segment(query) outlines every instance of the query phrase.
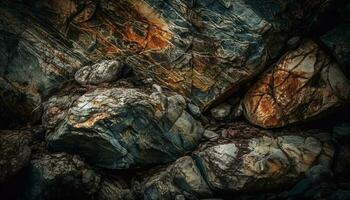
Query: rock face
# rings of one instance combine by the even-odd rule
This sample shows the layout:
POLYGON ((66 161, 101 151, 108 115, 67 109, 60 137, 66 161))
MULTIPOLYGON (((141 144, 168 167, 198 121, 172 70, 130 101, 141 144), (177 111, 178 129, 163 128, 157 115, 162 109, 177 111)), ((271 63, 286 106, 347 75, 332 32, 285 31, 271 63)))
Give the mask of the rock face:
POLYGON ((95 85, 101 83, 111 82, 116 80, 120 77, 123 70, 123 65, 122 61, 118 60, 105 60, 98 63, 90 66, 86 66, 78 70, 75 75, 75 80, 79 83, 83 85, 87 84, 91 84, 95 85))
POLYGON ((350 23, 346 23, 348 24, 342 24, 327 33, 321 38, 322 40, 325 44, 332 52, 337 61, 343 68, 347 73, 348 77, 350 77, 350 23))
POLYGON ((0 3, 0 68, 0 110, 4 110, 0 114, 1 119, 8 121, 10 117, 18 121, 38 121, 41 111, 40 106, 43 98, 46 97, 54 91, 62 86, 68 79, 74 75, 75 70, 81 66, 82 62, 86 61, 85 56, 80 55, 72 50, 70 44, 62 37, 49 28, 42 25, 42 22, 33 19, 30 14, 25 12, 28 10, 19 5, 14 8, 6 8, 6 0, 0 3))
POLYGON ((0 183, 2 183, 12 176, 16 175, 20 170, 28 165, 31 154, 31 149, 29 145, 31 138, 30 133, 23 131, 0 131, 0 172, 1 170, 0 177, 0 183))
POLYGON ((187 156, 179 159, 173 164, 162 170, 144 181, 144 189, 145 199, 174 199, 177 195, 182 195, 190 199, 194 197, 201 198, 208 198, 215 192, 246 192, 263 191, 289 185, 295 183, 306 172, 313 166, 319 164, 327 169, 331 165, 334 153, 333 148, 330 144, 330 140, 318 139, 306 132, 287 130, 280 132, 271 132, 255 128, 243 123, 238 123, 228 130, 233 134, 228 138, 221 138, 216 141, 203 144, 191 157, 187 156))
POLYGON ((76 99, 69 109, 61 106, 69 105, 69 102, 60 104, 70 98, 65 96, 60 100, 50 100, 43 118, 47 120, 48 128, 54 127, 53 131, 47 138, 48 143, 54 150, 74 152, 88 159, 90 162, 99 166, 113 169, 120 168, 138 167, 153 164, 165 163, 174 160, 195 148, 199 142, 204 131, 200 123, 195 120, 185 111, 186 103, 182 96, 176 95, 167 97, 159 93, 155 93, 148 95, 135 89, 117 88, 110 89, 99 89, 85 94, 76 99), (51 104, 57 101, 57 104, 51 104))
MULTIPOLYGON (((0 109, 7 113, 12 112, 13 117, 25 121, 37 121, 40 117, 40 104, 49 94, 74 78, 74 73, 83 66, 99 61, 119 57, 126 57, 126 63, 134 69, 136 73, 146 78, 151 78, 159 84, 170 88, 191 99, 202 109, 207 108, 210 104, 235 91, 242 82, 252 78, 263 69, 267 60, 278 54, 291 27, 311 10, 326 1, 309 1, 300 5, 291 0, 283 2, 271 0, 258 1, 253 0, 235 1, 214 1, 210 0, 191 2, 177 0, 165 2, 152 0, 92 1, 88 0, 80 1, 67 0, 17 1, 3 0, 0 5, 0 64, 0 109)), ((79 72, 86 75, 78 82, 94 84, 103 81, 87 74, 91 67, 87 67, 79 72)), ((109 81, 116 76, 104 76, 109 81)), ((102 74, 107 72, 98 67, 102 74)))
POLYGON ((99 187, 100 180, 100 176, 92 170, 77 156, 73 156, 61 153, 62 154, 43 154, 31 161, 29 176, 25 195, 25 199, 34 200, 57 199, 92 199, 92 195, 96 193, 99 187))
POLYGON ((262 77, 247 93, 244 100, 245 117, 252 123, 267 128, 281 127, 293 123, 308 120, 337 107, 350 99, 350 84, 336 63, 332 61, 328 55, 317 46, 314 42, 308 41, 299 47, 297 50, 289 52, 278 61, 269 72, 265 73, 262 77))

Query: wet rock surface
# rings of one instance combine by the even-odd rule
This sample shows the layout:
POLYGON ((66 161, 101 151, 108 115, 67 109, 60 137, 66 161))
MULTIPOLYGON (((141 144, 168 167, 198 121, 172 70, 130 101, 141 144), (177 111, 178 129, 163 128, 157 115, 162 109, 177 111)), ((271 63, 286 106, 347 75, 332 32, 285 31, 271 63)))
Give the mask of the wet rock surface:
POLYGON ((244 99, 245 117, 252 123, 267 128, 271 128, 280 127, 297 122, 305 121, 321 115, 329 110, 334 109, 344 104, 350 97, 350 88, 349 82, 337 64, 315 43, 311 41, 307 41, 296 50, 289 52, 278 61, 269 72, 263 75, 261 79, 248 91, 244 99))
POLYGON ((344 0, 261 0, 203 0, 197 1, 175 0, 2 0, 0 7, 0 199, 39 200, 81 199, 102 200, 174 199, 178 200, 217 199, 261 200, 294 199, 322 199, 341 200, 350 198, 350 178, 347 172, 350 166, 350 147, 349 116, 350 106, 348 10, 350 4, 344 0))

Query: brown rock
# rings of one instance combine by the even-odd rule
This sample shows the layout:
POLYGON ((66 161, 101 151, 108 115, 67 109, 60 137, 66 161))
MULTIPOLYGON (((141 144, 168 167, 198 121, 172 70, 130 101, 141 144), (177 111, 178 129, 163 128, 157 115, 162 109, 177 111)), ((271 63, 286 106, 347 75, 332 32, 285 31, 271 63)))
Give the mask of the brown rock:
POLYGON ((281 127, 292 123, 309 120, 341 105, 346 101, 350 99, 350 86, 349 82, 343 74, 338 65, 322 50, 313 41, 308 41, 299 47, 297 50, 289 52, 278 61, 268 73, 264 74, 260 80, 248 91, 244 99, 245 117, 252 123, 267 128, 281 127))

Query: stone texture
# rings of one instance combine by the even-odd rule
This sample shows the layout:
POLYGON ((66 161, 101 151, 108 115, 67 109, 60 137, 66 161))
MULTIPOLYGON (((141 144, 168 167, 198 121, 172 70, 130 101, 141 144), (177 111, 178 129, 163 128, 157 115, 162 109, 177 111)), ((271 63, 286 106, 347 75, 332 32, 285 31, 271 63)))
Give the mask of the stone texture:
POLYGON ((100 83, 104 83, 111 82, 115 81, 121 77, 124 65, 121 60, 105 60, 90 66, 86 66, 78 70, 75 75, 75 80, 79 83, 83 85, 90 84, 95 85, 100 83))
POLYGON ((181 195, 188 199, 200 199, 213 197, 213 194, 231 193, 238 192, 262 192, 293 185, 308 172, 308 176, 318 176, 317 168, 329 169, 333 159, 334 153, 330 138, 326 139, 312 136, 312 132, 288 129, 274 132, 260 129, 244 123, 235 123, 228 131, 236 134, 231 134, 225 137, 221 137, 217 140, 201 144, 200 148, 193 153, 192 156, 186 156, 179 159, 174 163, 164 168, 158 169, 150 176, 144 180, 142 186, 145 199, 173 199, 181 195))
POLYGON ((166 1, 147 0, 97 1, 87 0, 79 1, 67 0, 15 1, 5 0, 1 2, 0 47, 1 51, 0 87, 4 92, 0 93, 0 108, 21 117, 23 121, 36 120, 40 117, 40 104, 45 97, 63 84, 72 80, 76 70, 83 66, 96 64, 96 62, 120 57, 126 58, 126 63, 134 69, 136 73, 161 85, 166 86, 191 99, 203 110, 214 102, 219 101, 227 95, 236 91, 241 83, 250 79, 264 69, 266 61, 278 55, 291 28, 305 16, 322 5, 326 0, 297 3, 293 0, 283 1, 270 0, 258 1, 254 0, 232 1, 217 1, 209 0, 194 2, 178 0, 166 1))
POLYGON ((0 6, 0 98, 0 108, 3 112, 0 113, 0 117, 5 121, 15 120, 17 122, 23 121, 24 122, 29 121, 34 122, 40 120, 41 104, 44 98, 59 88, 73 76, 76 69, 80 68, 87 59, 84 55, 74 51, 67 40, 45 25, 39 20, 33 18, 26 8, 20 5, 16 5, 15 7, 7 6, 7 1, 1 1, 0 6))
POLYGON ((38 156, 33 160, 31 162, 25 195, 25 199, 34 200, 59 199, 93 199, 93 195, 98 191, 101 177, 92 170, 77 156, 73 156, 63 153, 58 154, 42 154, 38 156))
POLYGON ((226 120, 230 120, 228 118, 232 112, 233 106, 227 103, 222 103, 217 106, 211 109, 210 112, 212 117, 217 120, 222 120, 222 121, 226 120))
POLYGON ((325 45, 329 48, 339 64, 343 67, 344 70, 347 74, 349 78, 350 76, 350 23, 346 23, 344 24, 338 25, 335 29, 331 30, 321 37, 321 39, 325 45))
POLYGON ((309 169, 313 166, 321 163, 327 167, 332 163, 333 155, 328 149, 327 143, 306 133, 297 131, 287 130, 280 132, 268 132, 243 124, 239 124, 232 127, 230 131, 236 133, 236 135, 203 145, 199 150, 194 153, 194 158, 198 166, 208 183, 211 189, 215 191, 236 191, 243 192, 264 191, 289 185, 295 183, 309 169), (326 162, 319 160, 324 154, 327 158, 326 162))
POLYGON ((29 145, 31 140, 31 136, 29 132, 23 131, 6 131, 0 130, 0 183, 2 183, 18 173, 22 169, 28 165, 31 154, 31 149, 29 145))
POLYGON ((331 60, 331 58, 312 41, 307 41, 294 51, 290 51, 277 62, 269 72, 265 73, 257 83, 251 87, 245 96, 244 101, 245 117, 252 123, 267 128, 271 128, 280 127, 297 122, 305 121, 321 115, 343 104, 350 99, 350 84, 336 63, 331 60))
POLYGON ((50 147, 55 150, 74 152, 84 157, 93 164, 99 166, 113 169, 145 166, 147 165, 165 163, 174 160, 195 148, 199 142, 204 131, 203 127, 185 111, 187 105, 184 98, 179 95, 172 95, 166 96, 162 93, 157 92, 149 95, 136 89, 118 88, 102 88, 87 93, 77 98, 67 111, 66 109, 70 102, 62 103, 70 98, 63 96, 60 100, 54 99, 50 99, 44 115, 48 128, 53 127, 50 132, 47 138, 50 147))
POLYGON ((124 185, 126 184, 122 184, 121 181, 111 180, 107 180, 109 179, 105 180, 101 183, 99 191, 96 199, 101 200, 132 200, 136 199, 136 198, 131 190, 124 185))
POLYGON ((142 191, 145 199, 153 200, 158 199, 176 199, 176 197, 183 196, 188 198, 186 199, 205 197, 210 197, 212 193, 204 178, 202 176, 193 159, 188 156, 186 156, 179 159, 165 169, 146 179, 144 181, 142 185, 144 190, 142 191))

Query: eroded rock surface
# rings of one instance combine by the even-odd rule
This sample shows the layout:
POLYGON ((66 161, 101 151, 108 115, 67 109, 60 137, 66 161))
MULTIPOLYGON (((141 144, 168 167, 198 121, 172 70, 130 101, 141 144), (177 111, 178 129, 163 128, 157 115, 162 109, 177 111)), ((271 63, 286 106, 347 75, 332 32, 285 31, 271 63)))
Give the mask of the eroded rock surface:
MULTIPOLYGON (((0 89, 0 109, 13 113, 14 118, 20 116, 23 121, 37 121, 40 117, 40 103, 52 92, 73 79, 75 71, 86 65, 92 66, 101 60, 113 59, 117 57, 126 58, 126 63, 134 69, 136 73, 147 79, 151 78, 160 85, 166 86, 191 99, 203 110, 216 101, 237 90, 241 83, 252 78, 264 68, 267 60, 278 55, 291 28, 312 10, 318 9, 326 0, 300 3, 290 0, 283 2, 272 0, 257 1, 253 0, 235 1, 214 1, 210 0, 191 2, 176 0, 172 1, 138 0, 126 1, 89 0, 79 1, 68 0, 16 1, 5 0, 1 2, 0 41, 0 89)), ((95 83, 102 81, 89 76, 77 81, 95 83)))
POLYGON ((81 96, 68 108, 63 106, 69 105, 70 102, 60 103, 70 99, 64 96, 59 100, 55 99, 49 101, 44 117, 47 121, 48 128, 55 127, 47 138, 47 140, 50 146, 55 150, 72 152, 77 153, 86 158, 93 164, 108 168, 124 168, 145 166, 151 164, 156 164, 165 163, 174 160, 195 148, 202 136, 204 130, 200 123, 190 116, 185 110, 187 106, 184 98, 179 95, 166 96, 160 93, 154 93, 149 95, 136 89, 118 88, 112 88, 110 89, 97 89, 81 96))
POLYGON ((215 192, 247 192, 264 191, 285 186, 291 185, 300 179, 311 167, 319 164, 325 168, 329 168, 333 160, 334 150, 330 143, 330 139, 317 138, 310 133, 294 130, 285 130, 277 132, 272 132, 259 129, 243 123, 237 123, 227 131, 231 132, 230 136, 203 144, 191 157, 187 156, 179 159, 174 163, 144 181, 144 193, 146 199, 172 199, 179 195, 183 195, 187 198, 209 198, 215 192))
POLYGON ((31 154, 31 150, 30 146, 31 136, 29 132, 25 131, 6 131, 0 130, 0 183, 2 183, 13 176, 17 174, 18 172, 29 164, 31 154))
POLYGON ((297 50, 289 52, 278 61, 269 72, 265 73, 261 78, 247 93, 244 100, 245 117, 252 123, 267 128, 281 127, 292 123, 305 121, 318 116, 343 104, 350 100, 350 85, 340 68, 318 45, 311 41, 308 41, 301 45, 297 50))

